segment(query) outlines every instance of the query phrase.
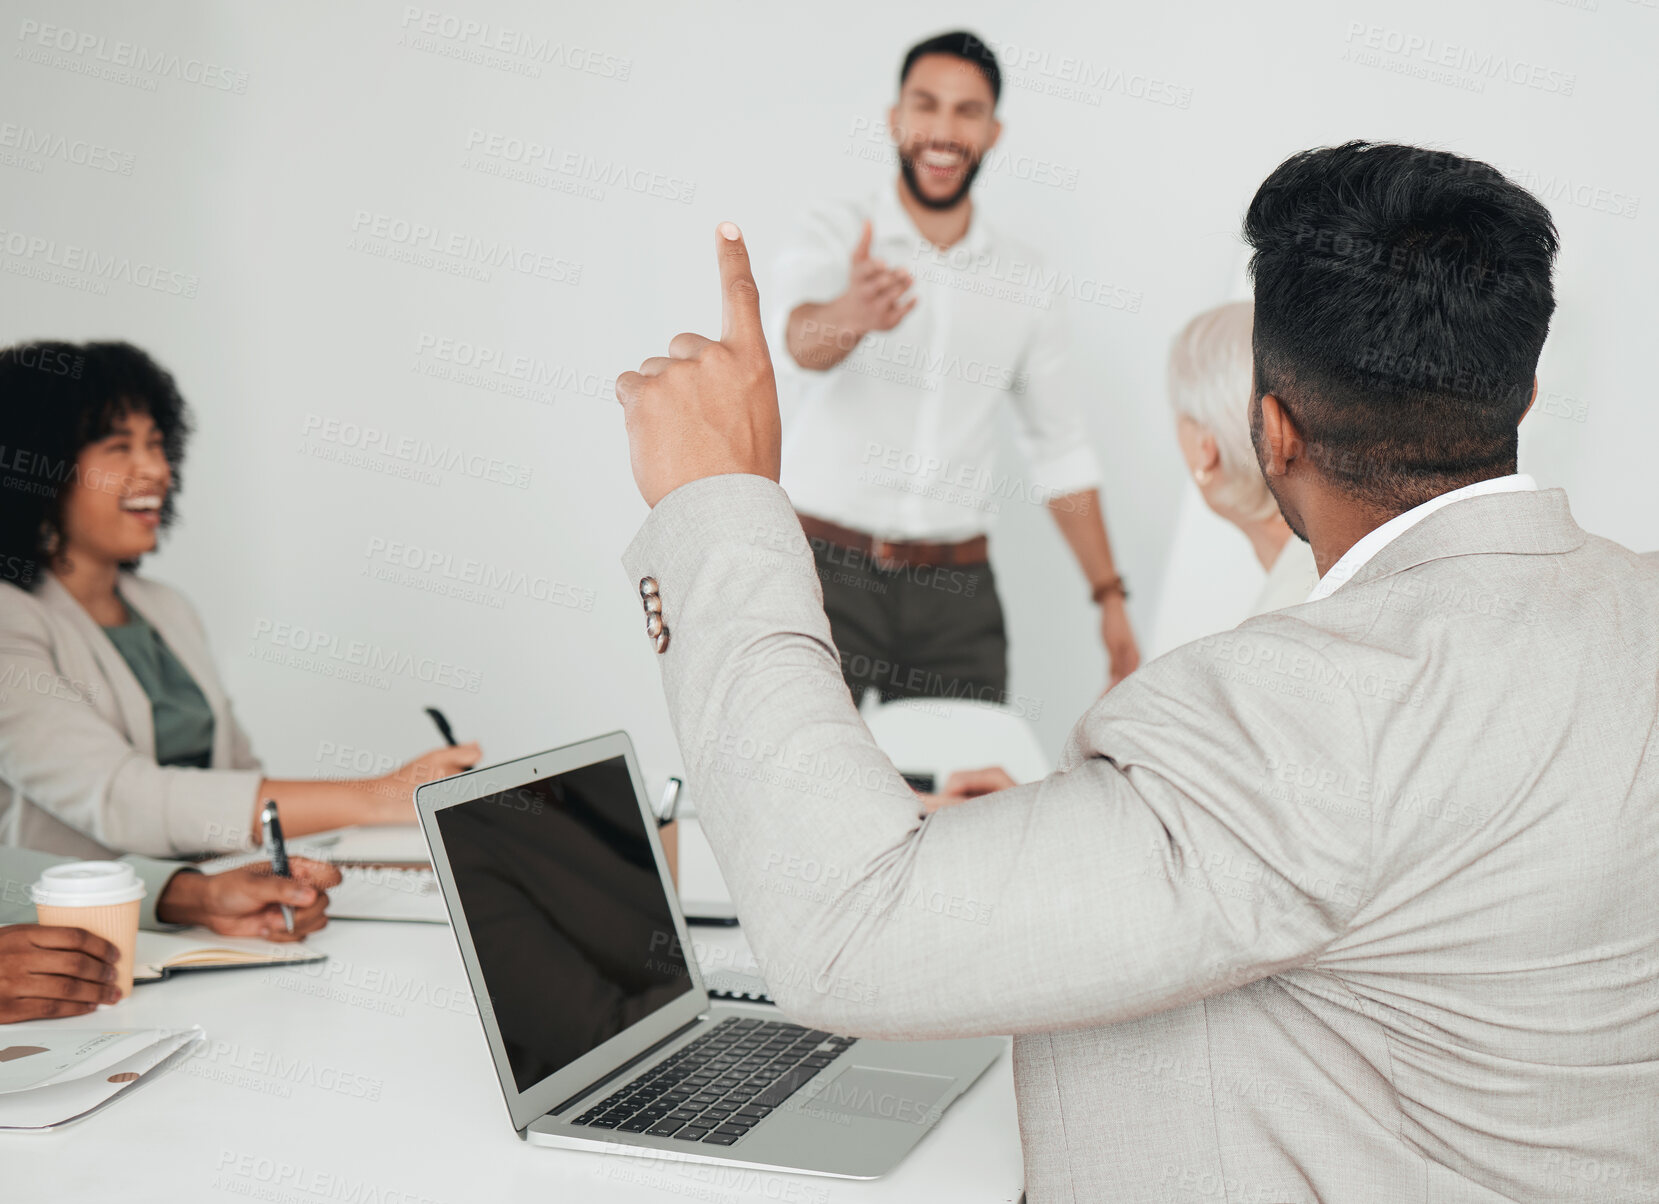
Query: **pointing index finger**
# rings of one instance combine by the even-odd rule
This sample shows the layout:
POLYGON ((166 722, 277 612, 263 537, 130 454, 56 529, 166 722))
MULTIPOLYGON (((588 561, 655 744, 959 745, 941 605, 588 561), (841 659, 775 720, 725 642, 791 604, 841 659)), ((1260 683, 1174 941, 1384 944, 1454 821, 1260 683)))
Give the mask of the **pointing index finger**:
POLYGON ((723 297, 722 342, 731 345, 765 345, 759 306, 758 289, 754 281, 746 248, 740 230, 730 221, 721 223, 717 230, 717 248, 723 297))

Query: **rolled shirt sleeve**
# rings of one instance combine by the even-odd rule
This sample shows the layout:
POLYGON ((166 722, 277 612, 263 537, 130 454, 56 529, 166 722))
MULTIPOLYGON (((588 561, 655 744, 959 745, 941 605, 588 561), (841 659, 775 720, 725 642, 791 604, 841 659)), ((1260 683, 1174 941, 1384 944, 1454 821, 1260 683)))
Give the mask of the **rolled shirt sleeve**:
POLYGON ((1065 312, 1057 303, 1043 313, 1010 393, 1017 418, 1017 441, 1030 467, 1034 485, 1046 499, 1100 487, 1102 476, 1100 461, 1092 443, 1078 392, 1078 382, 1071 365, 1069 323, 1065 312))
POLYGON ((766 332, 776 367, 791 373, 805 373, 788 350, 787 333, 790 313, 803 304, 831 302, 848 288, 849 258, 857 239, 861 220, 849 205, 837 205, 816 209, 798 218, 788 241, 773 260, 767 312, 766 332))

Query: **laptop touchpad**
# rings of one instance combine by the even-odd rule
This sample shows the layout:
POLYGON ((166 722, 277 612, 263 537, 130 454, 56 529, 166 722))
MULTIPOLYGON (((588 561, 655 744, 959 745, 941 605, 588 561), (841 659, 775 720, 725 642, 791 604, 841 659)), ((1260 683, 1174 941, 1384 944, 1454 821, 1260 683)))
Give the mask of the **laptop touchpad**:
POLYGON ((835 1078, 802 1106, 804 1112, 841 1113, 921 1125, 939 1118, 934 1105, 957 1081, 952 1077, 853 1065, 835 1078))

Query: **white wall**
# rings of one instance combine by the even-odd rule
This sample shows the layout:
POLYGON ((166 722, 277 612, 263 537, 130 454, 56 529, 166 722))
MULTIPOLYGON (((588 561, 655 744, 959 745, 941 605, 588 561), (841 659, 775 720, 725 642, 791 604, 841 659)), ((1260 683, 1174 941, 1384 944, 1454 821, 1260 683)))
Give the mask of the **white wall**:
MULTIPOLYGON (((635 597, 617 557, 645 513, 628 473, 622 425, 606 379, 660 351, 675 332, 718 322, 710 230, 723 217, 742 224, 763 261, 794 215, 818 196, 867 192, 892 168, 859 156, 861 123, 881 120, 903 48, 918 37, 958 25, 973 27, 1017 56, 1005 94, 1005 148, 1076 173, 1073 189, 987 171, 978 194, 1000 222, 1070 257, 1072 268, 1136 292, 1139 312, 1096 307, 1077 311, 1079 382, 1107 465, 1109 518, 1124 569, 1136 589, 1131 611, 1149 644, 1184 487, 1161 381, 1172 332, 1194 311, 1226 298, 1236 275, 1238 217, 1256 185, 1290 151, 1358 136, 1439 145, 1498 163, 1546 194, 1562 231, 1560 309, 1540 374, 1560 416, 1536 412, 1524 425, 1523 467, 1571 491, 1576 515, 1591 531, 1659 548, 1659 500, 1647 459, 1659 441, 1659 411, 1651 402, 1659 169, 1652 154, 1659 10, 1651 0, 833 5, 0 4, 0 337, 123 337, 148 348, 177 375, 200 420, 186 469, 183 521, 147 571, 185 588, 206 616, 229 685, 273 773, 325 773, 323 744, 401 760, 435 741, 420 708, 440 705, 494 760, 622 726, 632 731, 650 772, 678 763, 635 597), (485 175, 467 145, 473 130, 539 142, 660 176, 662 197, 602 185, 599 197, 485 175), (463 278, 352 249, 362 212, 540 255, 545 273, 574 283, 496 268, 487 281, 463 278), (399 542, 558 586, 563 601, 501 593, 499 608, 370 577, 370 547, 399 542), (416 671, 385 673, 385 689, 257 658, 284 623, 457 669, 478 691, 420 681, 416 671), (431 484, 374 471, 402 461, 371 453, 372 469, 325 459, 331 423, 377 429, 530 476, 524 489, 439 468, 431 484), (38 238, 194 278, 193 297, 139 288, 123 279, 100 295, 18 274, 45 266, 38 238), (455 339, 528 359, 566 379, 525 399, 426 375, 438 363, 422 340, 455 339), (563 47, 563 58, 537 64, 515 47, 483 63, 456 56, 469 47, 439 36, 409 43, 423 11, 563 47), (72 161, 77 152, 24 154, 20 136, 92 142, 114 151, 130 175, 72 161), (137 85, 89 74, 125 40, 163 67, 136 71, 137 85), (1412 76, 1443 56, 1464 63, 1461 84, 1412 76), (1065 56, 1080 56, 1092 82, 1067 89, 1065 56), (1538 65, 1537 86, 1480 73, 1538 65), (34 24, 55 24, 68 51, 40 46, 34 24), (202 62, 232 90, 192 82, 202 62)), ((1052 751, 1094 695, 1105 671, 1084 590, 1046 514, 1016 506, 1001 518, 994 544, 1013 636, 1013 689, 1042 701, 1043 742, 1052 751)))

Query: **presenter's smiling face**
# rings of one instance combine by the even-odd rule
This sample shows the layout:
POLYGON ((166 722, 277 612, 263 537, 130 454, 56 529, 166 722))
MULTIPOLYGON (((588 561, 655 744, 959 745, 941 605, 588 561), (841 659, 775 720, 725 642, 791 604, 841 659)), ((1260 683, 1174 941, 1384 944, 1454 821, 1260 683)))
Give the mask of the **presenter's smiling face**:
POLYGON ((915 199, 930 208, 949 209, 965 197, 983 157, 995 144, 1002 128, 995 116, 995 98, 983 73, 974 64, 953 55, 929 54, 915 61, 889 114, 889 127, 900 157, 903 178, 915 199))
POLYGON ((162 433, 148 413, 141 410, 131 410, 114 418, 109 433, 85 446, 77 458, 75 479, 64 501, 61 523, 63 553, 116 563, 133 560, 155 549, 164 504, 173 480, 162 433))

